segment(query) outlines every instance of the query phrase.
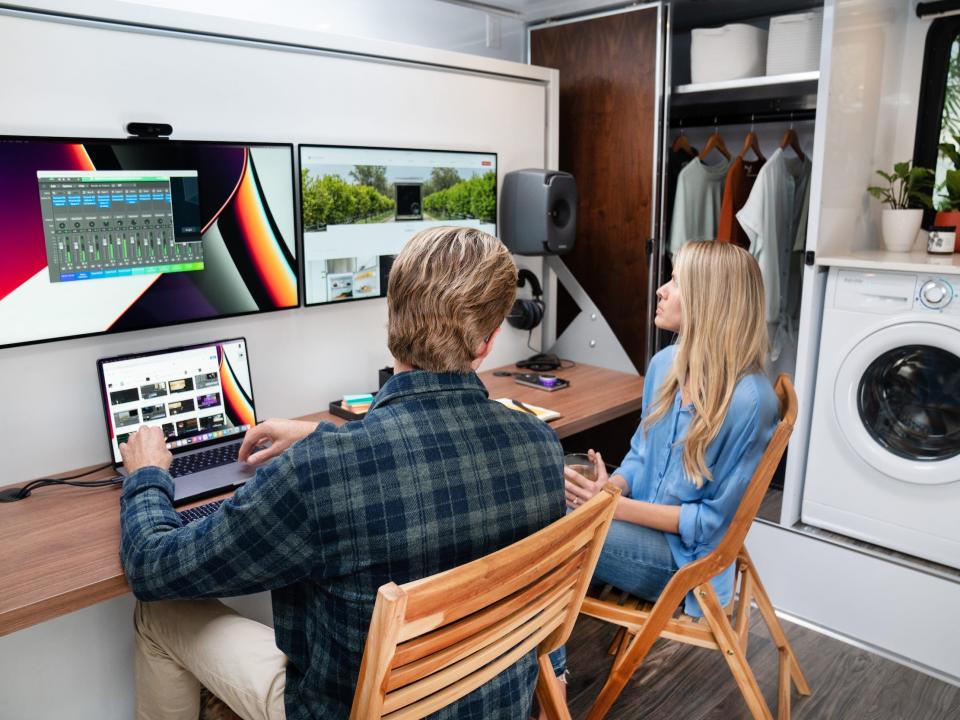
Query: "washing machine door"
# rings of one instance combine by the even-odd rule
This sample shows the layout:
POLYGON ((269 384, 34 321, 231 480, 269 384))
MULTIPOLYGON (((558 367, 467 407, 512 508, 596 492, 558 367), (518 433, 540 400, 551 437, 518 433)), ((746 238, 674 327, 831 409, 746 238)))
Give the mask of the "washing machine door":
POLYGON ((883 328, 857 343, 843 361, 835 382, 834 404, 838 425, 848 443, 863 460, 883 474, 905 482, 921 484, 943 484, 960 480, 960 330, 943 324, 926 322, 905 322, 883 328))

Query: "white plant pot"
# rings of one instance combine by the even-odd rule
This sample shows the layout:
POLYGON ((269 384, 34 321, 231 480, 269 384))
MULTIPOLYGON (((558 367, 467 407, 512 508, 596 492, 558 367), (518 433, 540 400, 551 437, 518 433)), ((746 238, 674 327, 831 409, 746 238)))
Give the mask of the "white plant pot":
POLYGON ((912 250, 922 223, 923 209, 883 209, 882 214, 882 236, 883 244, 886 250, 896 252, 908 252, 912 250))

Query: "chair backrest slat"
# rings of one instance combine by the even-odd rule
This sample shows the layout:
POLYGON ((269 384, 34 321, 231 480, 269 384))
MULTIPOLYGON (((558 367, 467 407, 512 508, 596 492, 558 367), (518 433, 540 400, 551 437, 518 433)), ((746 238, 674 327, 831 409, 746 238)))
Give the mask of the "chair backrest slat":
MULTIPOLYGON (((551 631, 551 626, 540 626, 535 633, 529 636, 522 642, 512 647, 495 660, 473 672, 469 671, 467 660, 438 674, 443 677, 423 679, 422 683, 431 683, 430 693, 417 702, 401 707, 392 694, 387 696, 384 706, 385 714, 381 717, 398 720, 405 718, 422 718, 456 701, 492 679, 519 660, 539 644, 551 631)), ((564 611, 552 618, 554 623, 562 621, 564 611)), ((506 640, 500 644, 505 648, 509 646, 511 640, 506 640)))
POLYGON ((536 582, 474 614, 398 645, 393 664, 394 669, 407 665, 427 655, 439 652, 473 635, 479 634, 500 621, 542 597, 553 587, 567 584, 580 573, 580 565, 586 558, 582 550, 536 582))
POLYGON ((388 690, 384 708, 387 712, 420 700, 438 689, 465 679, 514 649, 522 649, 521 656, 534 648, 554 627, 553 623, 565 617, 573 591, 566 591, 551 595, 548 601, 533 618, 528 617, 511 629, 505 631, 476 651, 468 645, 462 652, 443 658, 444 666, 435 668, 433 656, 418 661, 419 678, 392 691, 388 690))
POLYGON ((615 510, 618 491, 610 485, 588 503, 535 534, 497 552, 457 568, 401 586, 386 584, 378 593, 351 714, 352 720, 388 717, 399 720, 426 716, 475 690, 534 649, 541 656, 566 640, 575 619, 615 510))
POLYGON ((465 571, 457 585, 446 588, 438 584, 412 588, 413 582, 405 585, 409 595, 405 613, 405 622, 399 638, 402 642, 470 615, 535 582, 591 541, 595 528, 573 513, 564 518, 574 520, 566 536, 555 538, 549 542, 537 533, 509 547, 514 548, 522 543, 535 542, 525 546, 522 553, 524 561, 519 563, 516 556, 504 555, 503 564, 498 564, 496 554, 490 555, 458 568, 465 571), (419 592, 409 592, 413 588, 419 592))
MULTIPOLYGON (((575 581, 553 586, 539 597, 521 607, 511 614, 490 625, 480 632, 474 633, 427 656, 401 666, 394 663, 386 690, 391 691, 432 673, 454 662, 459 658, 484 649, 501 637, 528 622, 538 622, 536 616, 560 599, 569 601, 575 590, 575 581)), ((458 628, 453 631, 459 636, 458 628)))

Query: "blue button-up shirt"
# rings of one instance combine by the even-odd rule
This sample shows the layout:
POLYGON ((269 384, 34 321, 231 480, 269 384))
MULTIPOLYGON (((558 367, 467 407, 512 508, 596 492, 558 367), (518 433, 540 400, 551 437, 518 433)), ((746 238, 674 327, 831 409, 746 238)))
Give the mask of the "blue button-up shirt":
MULTIPOLYGON (((401 584, 466 563, 524 538, 562 516, 564 507, 562 448, 552 429, 536 418, 491 401, 476 374, 434 374, 416 371, 397 374, 385 384, 365 419, 339 427, 326 423, 262 469, 212 516, 183 527, 172 506, 173 486, 169 473, 154 467, 141 469, 125 481, 121 501, 121 560, 132 590, 139 599, 219 597, 271 590, 277 645, 288 657, 285 698, 287 720, 346 718, 349 714, 376 593, 389 580, 401 584)), ((513 720, 527 715, 538 671, 533 652, 486 684, 440 713, 438 717, 513 720)))
MULTIPOLYGON (((644 430, 643 421, 631 440, 631 448, 616 472, 627 480, 631 498, 647 502, 680 506, 679 534, 666 533, 666 538, 677 566, 681 567, 708 554, 716 548, 728 528, 779 419, 779 402, 766 374, 754 373, 744 377, 737 384, 728 410, 718 434, 706 450, 706 463, 714 478, 698 488, 687 476, 682 463, 683 444, 692 416, 692 404, 683 407, 679 390, 668 412, 650 430, 644 430)), ((670 346, 655 355, 648 367, 642 404, 642 416, 644 420, 674 360, 676 346, 670 346)), ((728 604, 733 592, 733 565, 711 581, 723 605, 728 604)), ((700 610, 691 592, 685 601, 685 613, 700 616, 700 610)))

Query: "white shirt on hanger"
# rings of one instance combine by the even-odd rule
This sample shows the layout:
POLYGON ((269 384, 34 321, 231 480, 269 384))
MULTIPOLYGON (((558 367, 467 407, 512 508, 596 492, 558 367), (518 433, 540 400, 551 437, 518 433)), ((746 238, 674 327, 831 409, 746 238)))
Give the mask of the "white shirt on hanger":
POLYGON ((767 323, 778 322, 787 299, 788 276, 790 271, 790 254, 798 244, 798 231, 807 224, 802 216, 808 205, 804 202, 810 181, 811 164, 809 158, 787 158, 778 147, 760 170, 746 203, 737 214, 737 218, 750 240, 750 251, 759 263, 766 297, 767 323))
POLYGON ((716 236, 722 200, 723 187, 730 161, 725 159, 714 165, 706 165, 696 156, 681 171, 678 178, 671 222, 669 248, 671 255, 675 255, 682 245, 689 241, 704 240, 714 240, 716 236))
MULTIPOLYGON (((758 261, 765 288, 767 321, 771 336, 771 359, 777 358, 790 331, 790 311, 788 305, 791 282, 791 252, 804 247, 805 238, 801 241, 800 232, 806 228, 807 196, 812 167, 809 158, 787 158, 779 147, 762 167, 746 203, 736 216, 751 242, 750 251, 758 261)), ((797 284, 800 278, 794 278, 792 284, 797 284)))

